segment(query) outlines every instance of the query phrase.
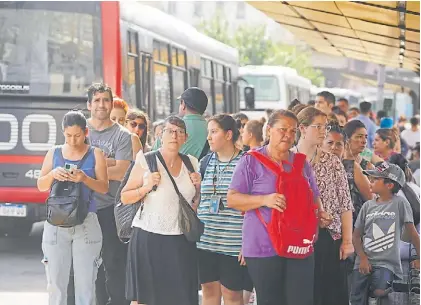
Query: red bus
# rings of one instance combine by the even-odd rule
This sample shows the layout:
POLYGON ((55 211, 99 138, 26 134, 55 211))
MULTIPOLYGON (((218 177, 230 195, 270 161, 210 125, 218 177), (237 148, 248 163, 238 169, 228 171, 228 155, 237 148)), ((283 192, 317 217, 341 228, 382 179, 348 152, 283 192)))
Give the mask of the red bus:
POLYGON ((71 2, 61 1, 53 2, 13 1, 0 3, 0 232, 18 236, 27 235, 34 222, 45 219, 45 201, 47 194, 38 192, 36 182, 45 153, 51 146, 64 141, 60 126, 63 114, 69 110, 86 108, 86 90, 93 81, 103 81, 109 84, 117 95, 121 96, 130 104, 146 111, 152 120, 164 118, 178 109, 177 98, 188 86, 199 86, 208 94, 210 103, 207 110, 209 114, 238 111, 239 107, 237 89, 238 51, 200 33, 195 28, 156 9, 134 2, 71 2))

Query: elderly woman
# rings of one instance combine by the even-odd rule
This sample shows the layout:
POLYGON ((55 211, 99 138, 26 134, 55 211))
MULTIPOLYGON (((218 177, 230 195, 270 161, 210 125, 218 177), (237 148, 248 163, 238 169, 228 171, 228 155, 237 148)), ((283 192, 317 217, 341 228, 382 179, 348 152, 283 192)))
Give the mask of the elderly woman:
POLYGON ((64 115, 62 125, 65 142, 62 146, 54 147, 46 154, 41 170, 41 174, 37 181, 39 191, 49 191, 54 181, 65 181, 82 184, 82 197, 84 201, 89 202, 88 213, 82 224, 69 227, 55 226, 45 220, 42 241, 42 248, 44 255, 44 262, 47 275, 47 282, 49 294, 49 304, 54 305, 66 304, 70 271, 73 264, 75 295, 76 305, 86 305, 93 304, 95 299, 95 283, 98 267, 101 263, 100 255, 102 244, 102 233, 96 212, 96 205, 92 198, 92 193, 96 192, 104 194, 108 191, 108 180, 106 164, 104 156, 100 149, 90 147, 86 140, 88 133, 86 117, 80 112, 71 111, 64 115), (79 164, 81 168, 65 169, 79 164), (86 154, 83 164, 79 163, 86 154))
MULTIPOLYGON (((138 153, 138 158, 127 182, 121 193, 121 200, 123 204, 133 204, 143 199, 143 208, 138 210, 132 224, 134 229, 129 246, 128 255, 126 285, 126 298, 134 304, 160 305, 169 304, 198 305, 198 297, 196 244, 188 241, 181 231, 179 219, 179 198, 170 177, 157 157, 158 172, 151 173, 144 155, 138 153), (156 191, 152 192, 153 186, 157 185, 156 191)), ((185 122, 174 115, 166 119, 162 137, 162 146, 159 151, 180 192, 188 203, 192 203, 200 186, 200 173, 189 173, 179 154, 179 149, 186 141, 187 137, 185 122)), ((198 160, 189 155, 191 163, 196 171, 198 168, 198 160)))
MULTIPOLYGON (((284 195, 277 193, 277 177, 252 156, 247 154, 238 162, 233 176, 228 194, 228 206, 235 209, 245 212, 243 228, 243 242, 242 249, 249 272, 256 290, 258 305, 267 305, 281 304, 290 305, 313 305, 314 255, 302 259, 294 259, 282 257, 277 255, 270 239, 268 232, 263 224, 259 219, 255 210, 258 209, 265 221, 269 221, 273 209, 283 212, 292 202, 286 202, 284 195)), ((290 151, 294 143, 298 122, 296 117, 292 112, 281 110, 272 113, 268 121, 269 144, 254 150, 272 159, 276 163, 283 164, 284 170, 290 172, 292 163, 296 154, 290 151)), ((318 190, 313 172, 307 160, 304 165, 303 175, 308 181, 308 185, 312 191, 315 203, 321 208, 318 190)), ((326 222, 328 217, 320 210, 319 214, 326 222)))
POLYGON ((332 223, 325 228, 320 228, 319 237, 315 246, 315 254, 314 305, 349 305, 346 260, 354 251, 352 240, 352 215, 353 207, 346 173, 343 165, 338 157, 319 148, 322 144, 331 127, 328 123, 328 119, 325 113, 313 107, 308 107, 297 115, 300 133, 296 151, 306 154, 307 158, 314 170, 324 210, 332 216, 332 223))

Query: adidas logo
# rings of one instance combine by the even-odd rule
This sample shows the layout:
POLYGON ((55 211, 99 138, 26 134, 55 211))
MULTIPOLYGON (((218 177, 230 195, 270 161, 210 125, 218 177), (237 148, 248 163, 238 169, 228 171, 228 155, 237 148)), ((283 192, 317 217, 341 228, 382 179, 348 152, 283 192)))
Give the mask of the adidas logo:
POLYGON ((365 238, 364 241, 364 248, 369 251, 379 253, 377 252, 382 252, 390 248, 394 245, 395 231, 395 223, 393 223, 389 228, 386 234, 383 232, 377 224, 373 224, 373 240, 369 238, 365 238))
POLYGON ((389 219, 395 219, 396 215, 395 212, 381 212, 375 211, 375 212, 368 214, 367 213, 366 219, 378 218, 389 219))

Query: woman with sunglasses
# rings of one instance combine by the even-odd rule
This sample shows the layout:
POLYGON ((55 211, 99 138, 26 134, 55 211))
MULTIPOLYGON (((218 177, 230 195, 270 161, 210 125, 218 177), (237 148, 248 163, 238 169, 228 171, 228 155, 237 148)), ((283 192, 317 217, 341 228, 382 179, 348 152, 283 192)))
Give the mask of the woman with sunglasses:
POLYGON ((237 113, 233 115, 232 116, 236 122, 236 126, 240 133, 240 134, 236 143, 237 148, 239 149, 243 149, 242 135, 244 130, 245 125, 246 125, 249 120, 248 116, 242 113, 237 113))
POLYGON ((352 240, 352 214, 353 208, 346 173, 340 159, 336 156, 319 148, 322 144, 331 128, 325 113, 313 107, 309 107, 299 112, 298 116, 299 128, 298 143, 295 150, 307 155, 307 159, 314 169, 323 209, 332 216, 330 225, 320 227, 318 239, 315 245, 315 268, 314 291, 314 305, 349 305, 348 293, 346 260, 354 251, 352 240))
MULTIPOLYGON (((126 115, 129 108, 127 103, 123 100, 116 96, 114 96, 113 101, 113 109, 111 110, 110 119, 114 122, 124 126, 126 121, 126 115)), ((133 154, 133 159, 135 159, 137 154, 141 149, 142 151, 142 145, 138 136, 134 134, 133 133, 131 137, 133 154)), ((108 159, 107 164, 111 163, 115 166, 115 160, 112 160, 108 159)))
POLYGON ((143 111, 136 109, 132 109, 127 112, 126 118, 126 123, 125 127, 131 132, 137 135, 140 140, 143 150, 143 154, 151 150, 147 142, 148 134, 148 129, 149 121, 147 115, 143 111))
POLYGON ((208 159, 201 186, 201 200, 198 210, 198 216, 205 225, 205 231, 198 243, 199 279, 202 286, 203 296, 203 305, 220 305, 222 296, 224 304, 237 305, 243 305, 243 290, 252 291, 253 287, 243 260, 241 256, 243 215, 238 211, 227 207, 227 196, 228 188, 232 178, 234 169, 243 154, 235 145, 240 134, 235 121, 230 115, 222 114, 212 117, 208 122, 208 135, 207 139, 212 152, 210 158, 203 158, 202 163, 208 159))

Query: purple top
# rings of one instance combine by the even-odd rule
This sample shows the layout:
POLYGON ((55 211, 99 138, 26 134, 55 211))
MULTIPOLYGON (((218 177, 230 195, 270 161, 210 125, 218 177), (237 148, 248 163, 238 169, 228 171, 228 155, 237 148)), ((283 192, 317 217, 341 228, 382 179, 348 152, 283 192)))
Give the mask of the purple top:
MULTIPOLYGON (((235 169, 229 189, 235 190, 243 194, 258 195, 268 195, 276 192, 276 177, 271 171, 267 169, 256 159, 252 155, 245 154, 240 160, 235 169)), ((245 257, 269 257, 277 255, 268 236, 266 229, 256 215, 255 210, 249 210, 245 214, 242 233, 243 237, 242 252, 245 257)), ((303 174, 308 180, 316 200, 320 195, 316 182, 313 170, 306 160, 304 167, 303 174)), ((270 221, 271 209, 263 206, 260 210, 262 215, 266 222, 270 221)), ((267 156, 267 146, 264 146, 255 150, 267 156)), ((293 163, 295 153, 290 151, 289 162, 293 163)), ((288 164, 284 164, 284 170, 288 172, 292 169, 288 164)))

